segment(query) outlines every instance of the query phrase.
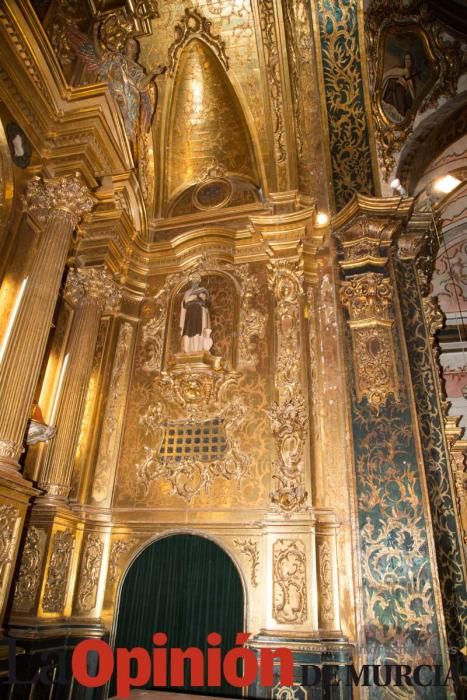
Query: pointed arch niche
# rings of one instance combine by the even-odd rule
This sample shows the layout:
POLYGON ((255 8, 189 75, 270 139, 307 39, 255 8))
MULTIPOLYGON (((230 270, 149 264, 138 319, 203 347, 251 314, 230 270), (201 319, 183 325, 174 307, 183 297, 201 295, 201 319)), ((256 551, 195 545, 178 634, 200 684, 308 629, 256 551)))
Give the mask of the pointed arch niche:
POLYGON ((173 87, 167 116, 163 205, 163 216, 186 215, 195 212, 256 203, 260 200, 260 178, 253 140, 238 96, 227 73, 228 63, 223 42, 211 34, 210 23, 195 11, 187 11, 183 21, 176 26, 177 38, 169 51, 169 71, 173 78, 173 87))

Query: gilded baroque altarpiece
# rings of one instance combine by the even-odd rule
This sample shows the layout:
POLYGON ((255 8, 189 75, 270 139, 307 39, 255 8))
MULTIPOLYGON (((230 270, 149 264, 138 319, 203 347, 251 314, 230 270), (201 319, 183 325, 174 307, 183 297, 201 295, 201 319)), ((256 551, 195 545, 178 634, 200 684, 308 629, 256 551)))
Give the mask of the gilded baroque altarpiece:
POLYGON ((287 644, 298 654, 377 663, 427 655, 432 663, 446 663, 447 643, 456 644, 463 626, 463 557, 458 537, 457 511, 436 388, 431 405, 423 406, 423 389, 434 367, 419 263, 431 224, 414 212, 412 199, 376 198, 375 157, 358 2, 309 4, 303 0, 212 0, 123 3, 116 10, 105 3, 52 3, 42 21, 26 13, 26 0, 8 0, 0 10, 0 118, 18 122, 32 150, 31 163, 16 172, 3 149, 0 236, 5 252, 0 300, 14 323, 1 322, 0 384, 10 412, 0 414, 0 597, 5 624, 20 638, 103 635, 115 631, 122 580, 140 552, 159 538, 183 532, 210 538, 228 553, 240 574, 245 598, 244 620, 254 648, 287 644), (342 84, 353 108, 338 118, 335 99, 342 84), (421 443, 420 434, 431 436, 438 460, 421 443), (451 536, 450 556, 441 554, 445 536, 451 536), (317 217, 318 211, 340 211, 330 220, 317 217), (350 62, 342 54, 342 46, 352 47, 350 62), (447 521, 435 509, 441 497, 447 521))

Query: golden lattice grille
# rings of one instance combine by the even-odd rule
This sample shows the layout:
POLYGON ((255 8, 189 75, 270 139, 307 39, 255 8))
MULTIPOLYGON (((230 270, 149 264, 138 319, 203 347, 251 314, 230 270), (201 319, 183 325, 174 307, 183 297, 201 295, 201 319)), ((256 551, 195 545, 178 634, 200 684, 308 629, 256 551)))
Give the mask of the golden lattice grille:
POLYGON ((159 454, 161 459, 172 459, 179 460, 190 458, 206 461, 210 461, 220 459, 226 450, 226 436, 222 419, 214 419, 200 423, 188 421, 178 422, 170 422, 166 424, 164 435, 159 454))

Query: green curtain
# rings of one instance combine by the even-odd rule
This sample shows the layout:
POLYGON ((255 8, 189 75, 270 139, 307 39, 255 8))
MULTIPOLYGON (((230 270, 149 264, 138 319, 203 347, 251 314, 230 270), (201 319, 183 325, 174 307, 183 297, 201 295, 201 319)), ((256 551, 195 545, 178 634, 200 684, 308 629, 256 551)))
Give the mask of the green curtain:
MULTIPOLYGON (((152 635, 156 632, 165 632, 168 637, 167 648, 195 646, 206 652, 207 647, 206 638, 210 632, 219 632, 223 637, 222 654, 235 646, 235 634, 243 630, 243 618, 244 602, 240 577, 230 558, 218 545, 202 537, 191 535, 174 535, 155 542, 146 548, 131 566, 124 581, 119 605, 115 647, 131 648, 137 646, 145 647, 151 652, 153 648, 152 635)), ((239 695, 241 690, 225 683, 221 688, 197 687, 191 689, 187 678, 183 689, 178 686, 172 690, 217 695, 239 695)), ((113 681, 110 696, 115 695, 115 686, 113 681)))

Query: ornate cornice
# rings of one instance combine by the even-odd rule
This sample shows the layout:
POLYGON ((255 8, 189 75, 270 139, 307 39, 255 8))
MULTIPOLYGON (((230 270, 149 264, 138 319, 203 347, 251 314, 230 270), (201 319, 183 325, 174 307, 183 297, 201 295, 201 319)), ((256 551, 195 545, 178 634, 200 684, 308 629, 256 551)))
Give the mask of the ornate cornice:
POLYGON ((25 208, 34 213, 41 219, 46 219, 54 212, 60 211, 69 216, 74 228, 84 214, 92 210, 96 200, 87 188, 77 176, 65 176, 51 179, 35 176, 27 183, 26 194, 24 200, 25 208))
POLYGON ((65 297, 75 306, 79 306, 89 304, 98 306, 101 311, 105 311, 109 313, 117 308, 121 299, 121 292, 120 288, 116 283, 113 277, 106 268, 70 268, 68 275, 65 290, 65 297))

